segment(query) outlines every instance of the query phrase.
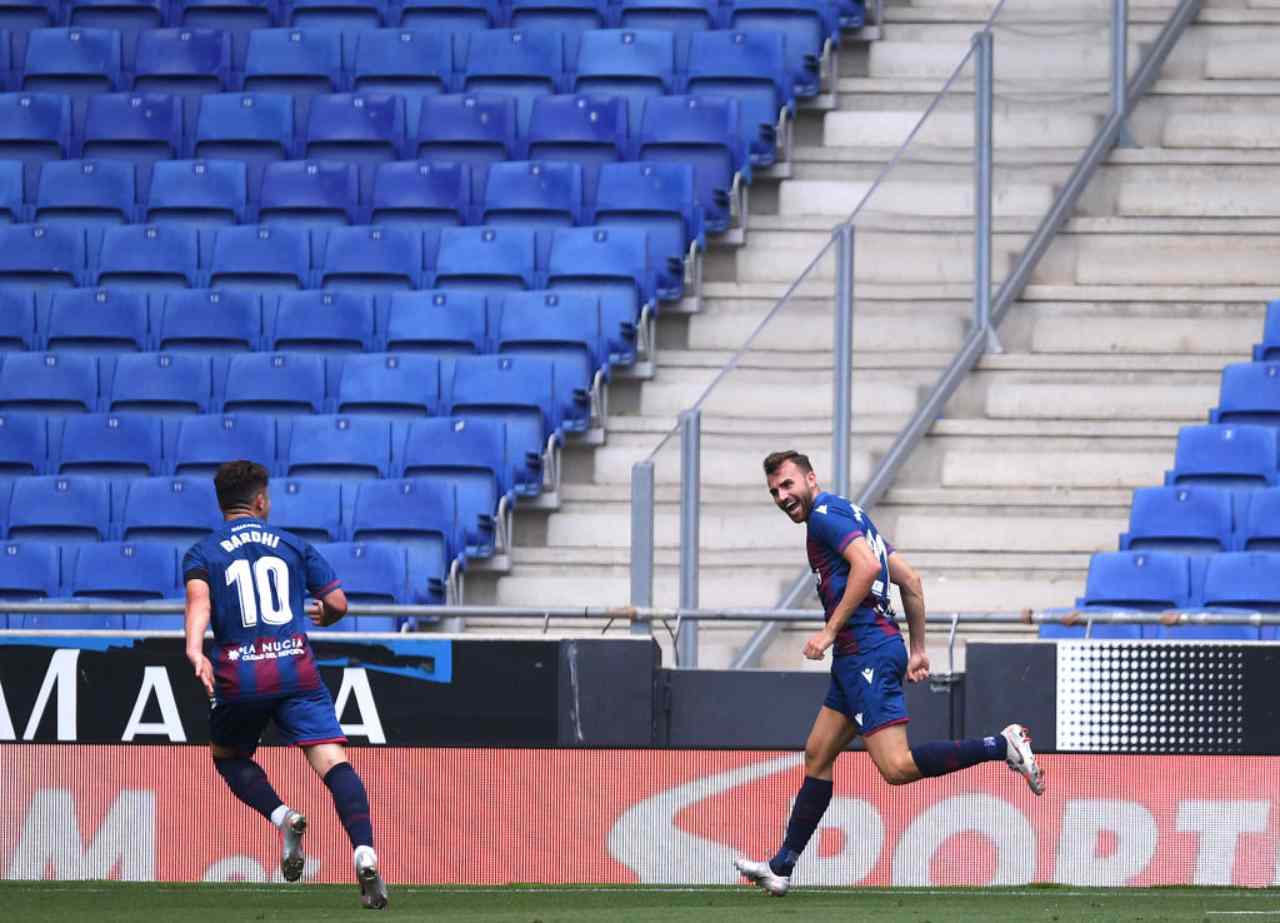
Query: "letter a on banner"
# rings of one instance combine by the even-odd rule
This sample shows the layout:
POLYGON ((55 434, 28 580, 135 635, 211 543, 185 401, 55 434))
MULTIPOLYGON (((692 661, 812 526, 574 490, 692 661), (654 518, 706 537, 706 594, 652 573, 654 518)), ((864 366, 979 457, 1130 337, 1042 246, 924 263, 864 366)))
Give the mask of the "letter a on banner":
POLYGON ((144 670, 143 680, 132 712, 121 739, 125 742, 130 742, 138 735, 165 735, 173 742, 186 742, 186 735, 182 725, 166 668, 162 666, 147 666, 144 670), (145 722, 141 720, 152 694, 156 697, 161 712, 162 722, 145 722))
POLYGON ((335 709, 342 730, 346 736, 364 736, 373 744, 386 744, 386 738, 365 668, 344 668, 341 685, 336 700, 335 709), (353 693, 362 724, 341 724, 343 713, 349 698, 353 693))
POLYGON ((55 686, 57 686, 57 714, 56 729, 57 739, 61 741, 73 741, 77 739, 77 665, 80 649, 58 649, 51 659, 23 736, 23 740, 33 740, 55 686))

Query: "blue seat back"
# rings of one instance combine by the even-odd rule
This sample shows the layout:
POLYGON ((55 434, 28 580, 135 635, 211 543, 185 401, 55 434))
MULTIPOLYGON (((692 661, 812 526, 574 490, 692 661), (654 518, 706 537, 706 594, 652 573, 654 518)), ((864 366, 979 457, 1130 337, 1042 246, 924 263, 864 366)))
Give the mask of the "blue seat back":
POLYGON ((409 136, 415 136, 422 98, 451 92, 453 82, 453 44, 450 34, 399 29, 384 29, 357 33, 352 70, 352 89, 361 93, 394 93, 404 97, 406 106, 406 129, 409 136))
POLYGON ((52 598, 59 595, 61 583, 61 548, 56 544, 33 541, 8 542, 0 547, 0 598, 11 600, 52 598))
POLYGON ((516 157, 519 150, 517 135, 518 118, 516 100, 510 96, 492 93, 470 93, 424 98, 421 103, 421 111, 413 150, 406 153, 434 162, 444 161, 472 165, 473 199, 479 202, 483 197, 483 186, 488 164, 516 157))
POLYGON ((517 100, 520 132, 527 130, 533 102, 537 96, 554 94, 560 91, 565 72, 562 37, 558 32, 527 31, 518 29, 494 29, 470 34, 461 87, 469 93, 494 92, 508 94, 517 100))
POLYGON ((639 131, 643 107, 647 99, 673 92, 676 87, 676 43, 673 33, 653 30, 615 29, 594 31, 583 35, 580 43, 574 80, 571 88, 574 92, 626 98, 629 109, 629 127, 632 135, 639 131))
POLYGON ((100 289, 61 289, 52 293, 46 321, 43 325, 44 341, 48 349, 60 352, 81 351, 95 354, 145 351, 149 344, 149 313, 147 296, 140 292, 100 289))
POLYGON ((22 92, 18 93, 0 93, 0 158, 19 160, 26 164, 37 164, 70 156, 72 149, 72 111, 70 98, 63 94, 22 92))
POLYGON ((250 182, 258 186, 265 163, 289 159, 294 155, 295 118, 293 97, 278 93, 224 93, 203 96, 200 100, 193 137, 193 150, 196 157, 204 159, 231 159, 244 161, 250 170, 250 182))
POLYGON ((470 218, 472 181, 469 166, 460 163, 416 161, 381 164, 377 168, 373 179, 370 221, 376 224, 399 224, 454 226, 466 224, 470 218))
POLYGON ((438 360, 427 356, 382 354, 349 357, 344 361, 335 402, 336 412, 346 414, 358 413, 405 416, 429 416, 437 410, 440 400, 440 373, 438 360))
POLYGON ((1277 432, 1269 427, 1247 424, 1209 424, 1181 427, 1178 436, 1174 469, 1166 474, 1166 484, 1206 483, 1229 487, 1275 485, 1277 480, 1277 432))
POLYGON ((1120 537, 1120 550, 1164 550, 1188 553, 1210 553, 1232 550, 1233 513, 1231 492, 1208 486, 1143 487, 1135 490, 1131 510, 1129 531, 1120 537))
POLYGON ((274 353, 259 353, 233 356, 228 364, 227 379, 223 391, 225 413, 252 412, 275 414, 302 414, 319 413, 325 410, 326 377, 324 359, 317 355, 274 353))
POLYGON ((103 233, 94 281, 96 285, 137 288, 198 288, 201 281, 199 236, 196 228, 185 224, 161 225, 149 224, 107 228, 103 233))
POLYGON ((1167 552, 1105 552, 1094 554, 1091 558, 1084 596, 1079 601, 1079 605, 1100 606, 1157 611, 1185 607, 1192 599, 1189 561, 1184 555, 1167 552))
POLYGON ((71 597, 90 597, 126 600, 157 600, 175 595, 177 590, 177 560, 175 548, 170 544, 146 542, 104 542, 82 545, 74 549, 67 589, 71 597))
POLYGON ((407 478, 360 482, 356 489, 351 530, 351 538, 356 542, 395 541, 409 547, 411 565, 416 558, 437 557, 449 562, 462 553, 462 538, 458 531, 455 491, 452 485, 427 478, 407 478))
POLYGON ((1251 362, 1228 365, 1222 372, 1219 406, 1211 413, 1211 421, 1217 423, 1255 423, 1280 427, 1280 362, 1251 362))
POLYGON ((589 204, 595 200, 599 172, 604 165, 626 159, 629 153, 628 101, 623 97, 576 94, 537 98, 534 102, 528 134, 528 157, 532 159, 576 162, 582 169, 584 197, 589 204))
POLYGON ((232 37, 220 29, 168 28, 147 30, 138 36, 135 52, 133 88, 135 92, 166 93, 192 96, 223 92, 230 88, 232 71, 232 37))
POLYGON ((36 410, 44 412, 91 412, 97 409, 99 401, 99 368, 97 359, 86 355, 45 353, 21 353, 8 355, 0 369, 0 410, 36 410))
POLYGON ((195 543, 222 526, 223 520, 212 481, 208 478, 187 476, 140 478, 128 482, 119 519, 121 540, 132 542, 151 541, 185 544, 195 543))
POLYGON ((328 232, 323 258, 318 272, 320 286, 371 291, 411 290, 421 287, 425 263, 421 231, 404 227, 361 226, 349 228, 336 228, 328 232))
POLYGON ((739 107, 736 98, 724 97, 671 96, 646 100, 637 147, 638 159, 691 164, 694 168, 699 202, 707 219, 708 230, 723 230, 728 227, 730 217, 729 196, 736 173, 742 173, 746 181, 750 179, 749 161, 741 136, 739 107))
POLYGON ((375 349, 375 310, 372 296, 353 292, 305 291, 285 293, 280 296, 266 338, 266 348, 278 351, 304 351, 334 353, 358 353, 375 349))
POLYGON ((52 473, 63 475, 151 476, 163 473, 163 437, 161 420, 158 416, 131 414, 88 414, 68 416, 62 421, 60 447, 52 473))
POLYGON ((339 542, 344 535, 342 481, 317 478, 275 480, 271 482, 271 524, 289 531, 310 542, 339 542))
POLYGON ((211 415, 182 418, 176 422, 173 455, 173 469, 176 474, 193 476, 212 475, 220 465, 229 459, 247 459, 263 465, 270 471, 276 467, 277 443, 276 422, 272 417, 248 414, 234 415, 211 415))
POLYGON ((0 285, 31 285, 43 288, 78 285, 85 272, 87 252, 85 230, 77 226, 52 226, 36 224, 0 226, 0 285))
POLYGON ((213 397, 211 360, 208 356, 197 354, 146 353, 121 355, 116 360, 110 389, 104 402, 104 409, 111 412, 142 411, 153 413, 206 413, 210 411, 213 397))
POLYGON ((441 231, 440 244, 436 264, 435 285, 444 288, 527 289, 536 287, 536 239, 533 229, 517 227, 446 228, 441 231))
POLYGON ((486 352, 488 344, 485 295, 477 292, 457 291, 427 291, 412 293, 396 293, 390 297, 385 321, 384 344, 390 352, 426 352, 438 355, 472 355, 486 352))
POLYGON ((362 416, 299 416, 293 420, 288 450, 285 457, 284 472, 288 477, 340 477, 345 479, 384 478, 391 474, 391 424, 384 419, 362 416))
POLYGON ((64 93, 78 97, 124 89, 122 71, 123 46, 120 33, 113 29, 71 27, 38 29, 29 33, 21 88, 28 92, 64 93))
POLYGON ((148 93, 107 94, 91 97, 86 104, 81 153, 84 158, 123 159, 148 168, 157 161, 177 156, 184 148, 184 117, 181 99, 168 93, 148 93))
POLYGON ((312 101, 305 139, 306 156, 312 158, 338 160, 370 165, 400 160, 405 144, 405 100, 398 95, 382 93, 349 93, 319 97, 312 101))
MULTIPOLYGON (((405 549, 397 544, 386 542, 342 542, 318 545, 316 549, 333 568, 349 601, 356 604, 369 603, 403 604, 407 602, 408 582, 407 558, 405 549)), ((344 630, 352 630, 350 625, 346 625, 344 630)), ((363 620, 377 617, 362 617, 363 620)), ((392 621, 393 617, 383 617, 392 621)))
MULTIPOLYGON (((0 413, 0 475, 7 477, 45 474, 49 463, 49 442, 46 418, 42 415, 25 413, 0 413)), ((7 489, 2 498, 8 500, 7 489)))
POLYGON ((153 327, 155 349, 168 352, 194 350, 207 353, 244 352, 257 349, 262 341, 263 315, 260 296, 246 291, 211 289, 171 291, 161 296, 159 309, 154 312, 153 327))
POLYGON ((0 287, 0 348, 6 351, 24 351, 33 349, 37 347, 36 290, 28 287, 0 287))
POLYGON ((581 167, 574 163, 531 161, 517 161, 493 165, 489 170, 480 222, 486 224, 513 224, 542 227, 571 227, 583 222, 583 184, 581 167))
POLYGON ((304 224, 311 227, 326 225, 343 225, 359 223, 359 201, 360 189, 358 168, 354 164, 310 160, 274 163, 265 167, 258 207, 258 219, 261 224, 304 224))
POLYGON ((1280 488, 1265 488, 1237 494, 1237 522, 1238 530, 1236 550, 1247 551, 1280 551, 1280 488))
POLYGON ((39 476, 15 480, 9 509, 7 537, 12 541, 49 540, 65 543, 106 541, 110 537, 111 513, 109 482, 105 479, 90 477, 39 476))
POLYGON ((246 287, 256 292, 308 288, 311 278, 312 247, 310 234, 306 230, 287 227, 261 225, 256 227, 235 227, 216 231, 208 273, 208 284, 212 287, 246 287))
POLYGON ((343 89, 342 33, 325 29, 277 28, 252 31, 249 37, 243 72, 243 89, 247 92, 287 93, 296 96, 338 92, 343 89))
POLYGON ((180 222, 187 226, 213 227, 238 224, 247 215, 249 198, 247 166, 241 162, 221 160, 211 161, 159 161, 152 167, 152 178, 145 218, 148 223, 161 224, 180 222))
POLYGON ((131 222, 135 215, 136 190, 134 166, 128 162, 105 160, 68 160, 50 162, 41 166, 33 219, 42 224, 72 222, 80 226, 124 224, 131 222))

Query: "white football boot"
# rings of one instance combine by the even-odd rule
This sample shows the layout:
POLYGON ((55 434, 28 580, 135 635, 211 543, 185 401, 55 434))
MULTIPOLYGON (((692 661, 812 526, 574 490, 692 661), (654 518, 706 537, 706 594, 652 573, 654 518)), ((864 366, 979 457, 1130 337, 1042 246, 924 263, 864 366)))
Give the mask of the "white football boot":
POLYGON ((378 857, 372 848, 367 846, 356 847, 353 857, 353 862, 361 893, 361 905, 367 909, 379 910, 386 909, 388 902, 387 888, 379 872, 378 857))
POLYGON ((1031 748, 1031 738, 1026 728, 1018 724, 1010 724, 1001 733, 1007 743, 1007 764, 1010 770, 1023 776, 1031 790, 1037 796, 1043 795, 1045 788, 1043 769, 1039 767, 1035 756, 1031 748))
POLYGON ((283 847, 280 867, 283 878, 288 882, 297 882, 301 877, 304 869, 306 857, 302 845, 302 838, 307 828, 307 819, 301 812, 289 811, 281 827, 283 838, 283 847))
POLYGON ((768 861, 757 862, 740 857, 734 859, 734 866, 743 876, 772 895, 780 897, 785 895, 789 891, 790 881, 790 876, 780 876, 774 873, 768 861))

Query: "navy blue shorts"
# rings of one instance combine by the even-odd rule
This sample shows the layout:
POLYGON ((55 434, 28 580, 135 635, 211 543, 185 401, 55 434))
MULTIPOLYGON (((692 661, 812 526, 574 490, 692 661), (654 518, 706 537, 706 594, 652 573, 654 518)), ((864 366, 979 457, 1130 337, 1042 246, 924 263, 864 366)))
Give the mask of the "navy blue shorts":
POLYGON ((326 688, 322 686, 316 690, 271 698, 213 704, 210 713, 210 738, 212 743, 232 747, 251 755, 256 749, 269 720, 274 722, 284 743, 302 746, 323 743, 345 743, 346 739, 339 724, 333 702, 326 688))
POLYGON ((861 735, 867 736, 889 725, 906 723, 908 719, 902 682, 907 664, 906 646, 901 638, 895 638, 865 653, 833 657, 830 686, 824 705, 845 715, 855 722, 861 735))

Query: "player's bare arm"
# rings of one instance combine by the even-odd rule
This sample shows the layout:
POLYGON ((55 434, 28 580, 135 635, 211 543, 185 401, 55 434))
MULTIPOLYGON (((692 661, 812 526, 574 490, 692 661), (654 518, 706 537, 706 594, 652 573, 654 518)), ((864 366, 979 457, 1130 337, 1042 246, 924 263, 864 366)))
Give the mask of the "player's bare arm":
POLYGON ((909 682, 921 682, 929 677, 930 665, 925 646, 926 616, 922 582, 917 572, 901 554, 895 551, 888 558, 890 581, 899 587, 903 605, 909 628, 909 655, 906 676, 909 682))
POLYGON ((312 600, 307 609, 307 617, 315 624, 321 627, 327 627, 341 620, 346 614, 348 610, 348 602, 342 589, 337 588, 324 595, 319 600, 312 600))
POLYGON ((804 654, 808 659, 821 660, 862 600, 866 598, 874 582, 879 579, 881 565, 866 540, 860 537, 850 542, 842 554, 851 567, 845 590, 838 605, 832 613, 823 629, 808 640, 804 648, 804 654))
POLYGON ((211 604, 208 584, 204 580, 195 579, 186 581, 185 633, 186 641, 186 654, 193 667, 196 676, 205 688, 207 694, 212 698, 214 691, 212 664, 203 653, 204 635, 210 624, 211 612, 211 604))

